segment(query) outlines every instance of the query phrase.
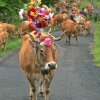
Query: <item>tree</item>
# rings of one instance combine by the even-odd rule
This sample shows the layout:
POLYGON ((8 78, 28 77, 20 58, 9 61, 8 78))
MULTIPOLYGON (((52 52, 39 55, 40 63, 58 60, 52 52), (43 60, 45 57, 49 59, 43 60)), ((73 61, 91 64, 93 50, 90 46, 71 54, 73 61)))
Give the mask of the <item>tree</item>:
MULTIPOLYGON (((19 9, 20 9, 24 6, 23 5, 28 3, 32 0, 0 0, 0 21, 7 22, 11 23, 17 21, 18 20, 19 22, 19 13, 18 15, 19 9)), ((49 5, 53 5, 60 0, 42 0, 42 4, 49 5)))

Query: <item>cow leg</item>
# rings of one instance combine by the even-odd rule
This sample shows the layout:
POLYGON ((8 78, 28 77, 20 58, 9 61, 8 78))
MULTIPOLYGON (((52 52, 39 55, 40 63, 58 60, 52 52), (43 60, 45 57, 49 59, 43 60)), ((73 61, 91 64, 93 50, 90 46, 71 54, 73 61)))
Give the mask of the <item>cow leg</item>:
POLYGON ((45 83, 45 99, 43 100, 49 100, 49 96, 50 88, 50 83, 52 83, 47 81, 49 80, 46 80, 45 83))
POLYGON ((11 39, 15 38, 14 37, 14 33, 12 31, 11 33, 11 39))
POLYGON ((49 78, 45 79, 45 85, 44 83, 45 88, 44 89, 45 99, 43 100, 49 100, 49 95, 50 89, 50 85, 53 78, 52 74, 51 76, 50 74, 49 78))
POLYGON ((42 77, 39 81, 39 85, 38 96, 44 96, 44 78, 42 77))
POLYGON ((3 50, 7 49, 6 48, 7 41, 5 41, 1 44, 3 44, 1 49, 3 50))
POLYGON ((55 24, 54 31, 56 31, 58 27, 58 23, 56 22, 55 24))
POLYGON ((90 30, 86 31, 88 32, 87 35, 90 35, 90 33, 91 35, 90 30))
POLYGON ((29 97, 32 97, 33 94, 31 84, 30 87, 29 97))
POLYGON ((12 40, 12 32, 9 32, 9 35, 12 40))
POLYGON ((76 41, 76 45, 79 45, 78 40, 77 34, 76 36, 75 34, 76 41))
POLYGON ((36 100, 36 94, 35 96, 36 89, 35 84, 35 80, 32 79, 32 77, 27 77, 29 81, 30 85, 30 92, 29 96, 31 97, 31 100, 36 100))
POLYGON ((67 43, 68 42, 66 33, 65 35, 65 42, 67 43))
POLYGON ((3 47, 4 45, 3 50, 7 49, 6 48, 6 43, 7 42, 3 43, 3 47))
POLYGON ((70 41, 71 37, 72 36, 68 35, 68 39, 69 39, 68 43, 70 46, 70 41))

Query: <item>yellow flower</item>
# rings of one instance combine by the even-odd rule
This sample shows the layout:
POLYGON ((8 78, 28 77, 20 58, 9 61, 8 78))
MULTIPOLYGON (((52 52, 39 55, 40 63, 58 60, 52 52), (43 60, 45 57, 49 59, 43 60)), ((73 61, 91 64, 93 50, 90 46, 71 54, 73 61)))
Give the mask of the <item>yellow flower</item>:
POLYGON ((48 11, 52 12, 51 11, 53 10, 49 8, 48 7, 48 11))
POLYGON ((34 8, 36 9, 36 10, 40 7, 38 6, 34 8))
POLYGON ((28 5, 28 6, 32 5, 32 7, 35 3, 35 1, 31 1, 28 5))
POLYGON ((23 14, 27 14, 27 13, 26 9, 23 13, 23 14))
POLYGON ((41 4, 41 0, 38 0, 38 3, 41 4))
POLYGON ((35 13, 34 12, 30 12, 30 15, 33 16, 34 16, 35 13))
POLYGON ((36 17, 38 15, 36 14, 35 13, 31 11, 30 14, 31 16, 36 17))

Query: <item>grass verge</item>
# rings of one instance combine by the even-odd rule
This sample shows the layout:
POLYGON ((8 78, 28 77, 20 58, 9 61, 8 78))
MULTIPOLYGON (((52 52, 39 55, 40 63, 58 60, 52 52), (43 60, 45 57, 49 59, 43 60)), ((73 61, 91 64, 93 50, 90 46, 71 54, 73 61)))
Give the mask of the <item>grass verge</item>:
POLYGON ((100 22, 99 20, 96 24, 96 30, 94 34, 94 46, 93 50, 94 60, 96 64, 96 65, 100 67, 100 22))

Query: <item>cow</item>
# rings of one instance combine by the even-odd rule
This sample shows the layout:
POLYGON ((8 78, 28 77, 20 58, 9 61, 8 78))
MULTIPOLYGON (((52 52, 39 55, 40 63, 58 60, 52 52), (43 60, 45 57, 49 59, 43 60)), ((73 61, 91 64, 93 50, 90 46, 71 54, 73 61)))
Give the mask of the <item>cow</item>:
POLYGON ((92 16, 94 9, 93 5, 92 4, 88 4, 86 8, 85 7, 84 11, 88 16, 92 16))
POLYGON ((94 8, 92 4, 88 4, 87 7, 88 13, 91 17, 94 9, 94 8))
POLYGON ((92 24, 91 21, 86 21, 85 25, 86 33, 87 31, 86 35, 90 35, 91 34, 90 30, 91 31, 92 24))
POLYGON ((78 35, 80 35, 81 30, 81 26, 77 23, 69 19, 69 20, 63 22, 62 25, 62 30, 65 31, 66 41, 67 42, 69 43, 70 46, 70 41, 70 40, 73 35, 76 39, 76 45, 78 45, 78 37, 77 39, 78 35), (67 41, 67 36, 69 40, 69 41, 67 41))
POLYGON ((87 20, 86 16, 82 14, 78 14, 83 18, 83 25, 84 23, 84 22, 88 21, 87 20))
POLYGON ((3 25, 4 24, 0 23, 0 30, 5 31, 7 31, 3 25))
POLYGON ((6 31, 8 32, 10 37, 13 38, 16 31, 16 26, 12 24, 4 23, 0 24, 1 26, 2 24, 2 28, 6 31))
POLYGON ((80 8, 80 2, 73 2, 72 5, 72 7, 80 8))
POLYGON ((45 100, 49 100, 49 96, 50 86, 52 80, 54 76, 55 70, 57 67, 57 49, 55 45, 55 40, 59 40, 61 37, 60 38, 56 38, 50 34, 43 34, 42 32, 40 38, 44 39, 44 42, 47 38, 48 39, 50 44, 47 46, 42 44, 44 43, 37 40, 39 40, 38 35, 34 35, 34 31, 32 32, 28 34, 23 36, 21 40, 22 40, 22 46, 19 53, 19 58, 22 69, 24 72, 30 84, 30 92, 29 96, 31 97, 31 100, 36 100, 36 96, 35 94, 36 90, 35 81, 37 80, 39 83, 39 90, 38 92, 39 96, 43 96, 43 95, 45 96, 45 100), (41 44, 43 45, 40 45, 41 44))
POLYGON ((5 49, 6 47, 7 42, 8 38, 8 32, 4 31, 3 31, 1 32, 0 33, 0 48, 5 49))
POLYGON ((51 23, 51 26, 54 26, 54 31, 56 29, 59 24, 60 26, 62 22, 68 19, 68 15, 65 13, 61 14, 60 12, 59 14, 55 14, 54 16, 54 20, 53 18, 50 23, 51 23))
POLYGON ((18 30, 18 34, 25 34, 30 32, 31 30, 30 31, 30 26, 28 25, 30 25, 29 21, 22 21, 20 25, 19 26, 18 30))
POLYGON ((3 28, 0 27, 0 33, 4 31, 3 28))

